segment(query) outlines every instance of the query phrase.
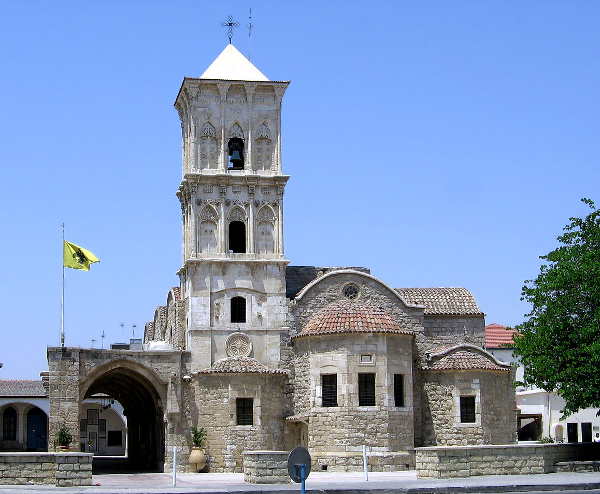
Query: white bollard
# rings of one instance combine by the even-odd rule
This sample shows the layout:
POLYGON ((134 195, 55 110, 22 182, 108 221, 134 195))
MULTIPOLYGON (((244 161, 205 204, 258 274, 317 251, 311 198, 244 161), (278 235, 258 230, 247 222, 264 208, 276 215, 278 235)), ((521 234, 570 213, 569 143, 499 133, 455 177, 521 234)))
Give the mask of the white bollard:
POLYGON ((176 483, 177 479, 176 478, 177 468, 176 464, 177 460, 177 451, 176 446, 173 446, 172 470, 172 486, 176 488, 176 483))
POLYGON ((367 449, 366 445, 363 445, 363 467, 364 471, 365 481, 368 481, 368 468, 367 453, 367 449))

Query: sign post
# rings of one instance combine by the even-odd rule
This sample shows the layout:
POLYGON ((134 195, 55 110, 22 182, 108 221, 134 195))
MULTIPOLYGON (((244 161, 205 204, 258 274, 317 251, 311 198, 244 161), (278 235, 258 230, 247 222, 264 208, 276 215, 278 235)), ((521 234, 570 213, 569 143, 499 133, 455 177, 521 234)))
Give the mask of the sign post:
POLYGON ((307 449, 303 447, 295 447, 290 453, 288 457, 288 473, 293 481, 301 484, 301 494, 305 494, 305 481, 309 475, 311 470, 311 457, 307 449))

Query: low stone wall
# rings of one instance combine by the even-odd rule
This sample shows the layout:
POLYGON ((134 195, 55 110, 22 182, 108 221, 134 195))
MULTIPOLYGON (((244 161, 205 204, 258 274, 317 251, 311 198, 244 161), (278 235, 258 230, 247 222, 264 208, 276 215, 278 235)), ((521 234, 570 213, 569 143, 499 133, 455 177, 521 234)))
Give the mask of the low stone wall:
POLYGON ((569 460, 576 460, 595 459, 600 452, 599 446, 591 443, 576 443, 572 444, 524 444, 430 447, 415 448, 416 456, 416 469, 418 478, 442 478, 465 477, 481 475, 506 475, 547 473, 556 471, 556 463, 569 460))
POLYGON ((280 484, 291 482, 287 468, 287 461, 289 453, 286 451, 243 451, 243 463, 244 481, 249 483, 262 484, 280 484))
MULTIPOLYGON (((346 472, 363 471, 363 457, 362 452, 315 452, 311 451, 313 471, 346 472)), ((415 464, 414 452, 368 452, 367 462, 369 471, 376 472, 384 472, 399 471, 413 469, 415 464)))
POLYGON ((44 484, 55 485, 59 487, 80 486, 88 486, 92 484, 92 453, 18 453, 12 452, 10 453, 0 453, 0 485, 21 485, 44 484))

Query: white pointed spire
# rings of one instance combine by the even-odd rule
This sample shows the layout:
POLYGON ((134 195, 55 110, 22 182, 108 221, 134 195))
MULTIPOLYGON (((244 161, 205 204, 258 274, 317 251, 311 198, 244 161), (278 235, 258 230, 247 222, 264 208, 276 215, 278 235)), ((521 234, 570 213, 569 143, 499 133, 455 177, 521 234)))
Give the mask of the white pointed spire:
POLYGON ((248 81, 269 81, 269 79, 256 67, 232 44, 228 44, 218 56, 204 72, 200 78, 205 79, 239 80, 248 81))

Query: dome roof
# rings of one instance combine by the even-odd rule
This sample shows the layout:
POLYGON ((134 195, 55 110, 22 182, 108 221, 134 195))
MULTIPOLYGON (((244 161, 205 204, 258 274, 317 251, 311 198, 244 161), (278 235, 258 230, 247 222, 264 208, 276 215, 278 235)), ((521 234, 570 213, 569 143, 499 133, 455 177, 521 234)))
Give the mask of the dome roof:
POLYGON ((386 311, 382 308, 368 303, 362 303, 358 301, 342 300, 328 305, 315 314, 295 338, 317 335, 352 333, 377 333, 414 334, 409 330, 404 328, 386 311))

